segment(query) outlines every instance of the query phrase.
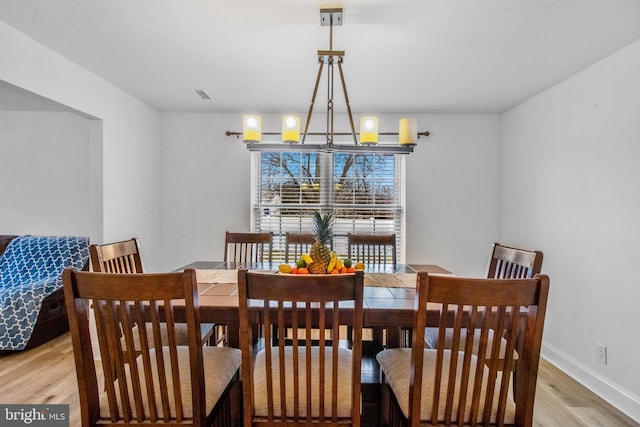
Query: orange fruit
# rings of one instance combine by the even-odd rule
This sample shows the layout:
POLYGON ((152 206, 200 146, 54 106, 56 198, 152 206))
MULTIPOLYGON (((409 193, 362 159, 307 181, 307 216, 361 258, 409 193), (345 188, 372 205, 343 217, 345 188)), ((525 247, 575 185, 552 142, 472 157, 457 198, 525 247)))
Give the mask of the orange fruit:
POLYGON ((293 274, 298 274, 298 267, 293 267, 295 268, 292 268, 290 273, 293 274))
POLYGON ((352 267, 347 268, 347 272, 350 273, 355 273, 355 267, 352 266, 352 267))
POLYGON ((309 270, 305 267, 306 268, 298 268, 297 273, 298 274, 309 274, 309 270))
POLYGON ((339 274, 339 270, 334 268, 331 272, 330 274, 339 274))
POLYGON ((340 273, 342 274, 344 274, 348 273, 348 268, 343 265, 344 266, 340 269, 340 273))

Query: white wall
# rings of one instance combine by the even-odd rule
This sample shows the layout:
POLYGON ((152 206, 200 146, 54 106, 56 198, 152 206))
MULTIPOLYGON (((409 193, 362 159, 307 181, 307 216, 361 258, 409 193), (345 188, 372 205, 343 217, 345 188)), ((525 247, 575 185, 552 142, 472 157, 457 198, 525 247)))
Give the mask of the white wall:
MULTIPOLYGON (((495 115, 418 115, 419 130, 430 130, 433 136, 419 140, 414 152, 407 159, 407 253, 409 262, 435 263, 462 274, 480 276, 484 274, 491 243, 498 238, 498 157, 500 118, 495 115)), ((228 130, 241 130, 241 114, 162 114, 162 205, 163 265, 169 270, 196 260, 222 259, 225 230, 250 231, 250 154, 240 139, 223 134, 228 130)), ((263 131, 279 130, 280 115, 263 115, 263 131)), ((380 131, 397 130, 398 115, 381 116, 380 131)), ((347 129, 343 117, 336 117, 336 129, 347 129)))
POLYGON ((98 243, 125 239, 134 236, 141 238, 144 251, 145 266, 150 272, 159 269, 160 247, 160 224, 159 113, 111 84, 0 21, 0 79, 9 83, 60 103, 94 118, 90 125, 90 168, 91 240, 98 243))
POLYGON ((501 195, 500 199, 501 235, 508 243, 542 250, 544 254, 543 271, 550 275, 551 287, 542 355, 640 422, 640 352, 638 302, 640 298, 640 279, 636 268, 640 259, 640 142, 640 42, 636 42, 504 114, 501 154, 501 195), (606 344, 608 351, 607 365, 595 361, 595 343, 606 344))
POLYGON ((424 142, 421 138, 415 151, 407 159, 407 261, 411 263, 431 263, 440 265, 460 275, 473 276, 484 276, 492 243, 499 240, 498 225, 498 169, 500 134, 500 118, 496 115, 428 115, 419 117, 420 129, 429 130, 431 134, 424 142))
POLYGON ((40 112, 0 111, 0 199, 0 234, 66 235, 89 236, 91 229, 89 177, 89 120, 74 114, 63 112, 40 112))
POLYGON ((225 135, 224 131, 236 128, 241 121, 241 115, 227 114, 186 114, 161 114, 162 153, 161 157, 162 171, 162 206, 163 266, 167 269, 173 269, 197 260, 219 260, 223 259, 224 236, 226 230, 250 231, 250 153, 246 150, 242 141, 225 135))

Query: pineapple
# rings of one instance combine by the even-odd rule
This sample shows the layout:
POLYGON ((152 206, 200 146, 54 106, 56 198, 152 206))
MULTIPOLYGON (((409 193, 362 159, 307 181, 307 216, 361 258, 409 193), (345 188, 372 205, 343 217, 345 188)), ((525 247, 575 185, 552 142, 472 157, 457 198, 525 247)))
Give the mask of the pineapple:
POLYGON ((312 274, 322 274, 326 273, 329 264, 332 256, 330 248, 327 245, 331 239, 333 231, 332 214, 328 213, 322 217, 319 212, 314 212, 314 231, 316 242, 311 246, 309 254, 313 261, 313 262, 309 267, 309 272, 312 274))

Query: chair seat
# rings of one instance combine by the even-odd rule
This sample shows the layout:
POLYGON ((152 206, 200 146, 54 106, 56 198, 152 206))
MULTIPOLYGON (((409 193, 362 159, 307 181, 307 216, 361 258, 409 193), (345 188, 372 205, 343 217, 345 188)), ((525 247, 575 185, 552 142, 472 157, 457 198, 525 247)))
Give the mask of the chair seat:
MULTIPOLYGON (((425 328, 425 344, 431 349, 437 349, 439 331, 438 328, 433 327, 425 328)), ((445 331, 444 348, 451 349, 453 341, 453 329, 447 328, 445 331)), ((488 329, 487 340, 486 357, 489 358, 492 350, 494 330, 488 329)), ((480 337, 480 330, 475 330, 472 350, 473 354, 478 355, 479 351, 480 337)), ((466 329, 461 329, 460 334, 460 352, 464 349, 467 334, 466 329)), ((504 359, 507 341, 503 338, 501 338, 500 345, 500 351, 499 355, 500 359, 504 359)), ((514 351, 513 359, 518 360, 518 355, 516 351, 514 351)))
MULTIPOLYGON (((338 418, 351 418, 352 390, 352 351, 345 348, 338 348, 338 394, 337 398, 338 410, 338 418)), ((254 369, 254 385, 255 415, 259 417, 268 415, 267 402, 267 391, 265 365, 265 353, 263 349, 256 355, 254 369)), ((294 395, 293 384, 293 357, 294 353, 292 347, 285 347, 285 380, 288 385, 286 397, 288 416, 293 416, 294 395)), ((299 413, 306 414, 307 409, 305 373, 306 365, 306 348, 301 346, 298 350, 298 366, 300 374, 299 393, 299 401, 300 409, 299 413)), ((325 356, 327 361, 325 367, 325 390, 324 394, 325 416, 331 416, 332 392, 332 375, 330 362, 333 352, 332 348, 325 348, 325 356)), ((279 348, 272 348, 273 376, 274 402, 274 415, 281 416, 281 411, 279 389, 279 348)), ((312 378, 319 380, 320 376, 319 358, 320 352, 318 347, 311 347, 312 378)), ((319 416, 319 392, 317 384, 313 386, 315 392, 312 396, 312 416, 316 418, 319 416)))
MULTIPOLYGON (((386 378, 396 398, 400 409, 406 418, 409 414, 409 394, 411 355, 411 349, 406 348, 384 350, 377 355, 377 359, 386 378)), ((426 349, 424 352, 421 411, 421 420, 431 420, 432 406, 434 383, 434 377, 437 350, 426 349)), ((515 422, 515 405, 511 388, 508 394, 504 422, 507 424, 515 422)), ((467 398, 464 423, 468 423, 470 419, 471 397, 473 393, 472 378, 467 393, 467 398)), ((483 383, 483 391, 480 398, 481 405, 484 404, 486 385, 489 369, 484 366, 483 383)), ((442 398, 440 402, 438 413, 438 421, 444 421, 446 399, 442 398)), ((449 372, 450 350, 444 350, 443 372, 449 372)), ((496 419, 498 399, 495 395, 493 402, 491 414, 491 422, 494 423, 496 419)), ((458 352, 458 366, 456 381, 460 381, 461 368, 463 361, 464 353, 458 352)), ((459 392, 457 388, 453 408, 453 418, 455 421, 458 408, 459 392)), ((441 396, 446 396, 447 381, 444 377, 440 390, 441 396)), ((476 355, 471 355, 471 372, 475 372, 477 360, 476 355)), ((501 379, 501 375, 499 372, 497 381, 498 385, 501 379)), ((479 417, 477 422, 482 422, 479 417)))
MULTIPOLYGON (((205 406, 208 414, 212 410, 240 367, 241 359, 241 352, 237 349, 226 347, 202 347, 205 379, 205 390, 206 402, 205 406)), ((181 387, 185 418, 189 419, 193 417, 192 407, 189 348, 184 345, 177 348, 181 387)), ((102 418, 109 418, 109 406, 106 391, 100 395, 100 413, 102 418)), ((171 395, 172 385, 172 379, 170 374, 167 378, 170 403, 170 413, 175 417, 175 401, 171 395)), ((162 348, 167 372, 171 372, 168 346, 162 348)), ((159 387, 156 387, 155 392, 157 409, 160 419, 162 412, 159 387)), ((137 358, 138 371, 143 375, 144 371, 142 357, 137 358)), ((147 417, 149 417, 149 407, 144 397, 144 410, 147 417)), ((141 381, 143 396, 146 396, 145 380, 141 381)), ((128 386, 131 395, 132 386, 129 375, 127 370, 128 386)), ((122 417, 122 406, 118 395, 118 408, 122 417)), ((151 358, 155 357, 155 349, 150 349, 151 358)), ((136 416, 135 406, 132 405, 133 416, 136 416)), ((153 375, 156 379, 158 374, 154 368, 153 375)), ((157 379, 153 384, 158 384, 157 379)), ((115 388, 118 390, 118 383, 115 388)))

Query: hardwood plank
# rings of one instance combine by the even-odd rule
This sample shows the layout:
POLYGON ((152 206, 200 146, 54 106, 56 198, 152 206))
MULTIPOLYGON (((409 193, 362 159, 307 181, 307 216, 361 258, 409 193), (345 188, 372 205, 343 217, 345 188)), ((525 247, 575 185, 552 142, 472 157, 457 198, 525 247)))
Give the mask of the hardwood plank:
POLYGON ((592 427, 601 426, 606 427, 613 426, 626 427, 640 426, 640 425, 586 388, 543 359, 541 359, 538 376, 534 414, 535 425, 545 426, 580 427, 587 426, 592 427))
MULTIPOLYGON (((0 356, 0 402, 7 404, 31 403, 35 404, 52 403, 70 403, 70 427, 80 426, 80 418, 76 378, 70 337, 67 333, 57 338, 30 350, 0 356)), ((536 397, 534 420, 536 426, 562 427, 585 426, 600 426, 639 427, 640 425, 544 360, 541 360, 536 397)))
POLYGON ((7 404, 23 404, 27 403, 38 404, 70 404, 70 426, 80 426, 80 413, 73 350, 69 333, 65 333, 59 337, 33 349, 22 352, 16 352, 0 356, 0 402, 7 404))

